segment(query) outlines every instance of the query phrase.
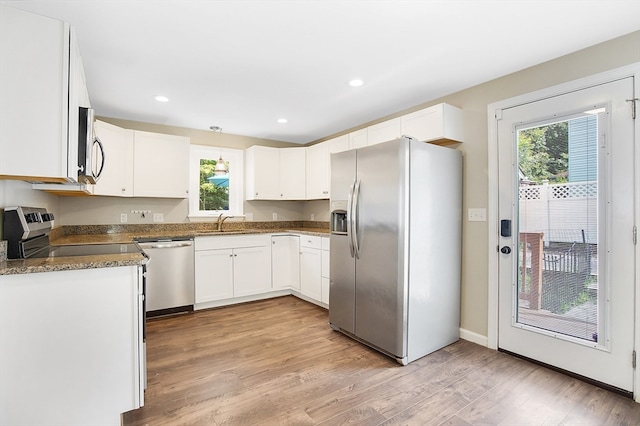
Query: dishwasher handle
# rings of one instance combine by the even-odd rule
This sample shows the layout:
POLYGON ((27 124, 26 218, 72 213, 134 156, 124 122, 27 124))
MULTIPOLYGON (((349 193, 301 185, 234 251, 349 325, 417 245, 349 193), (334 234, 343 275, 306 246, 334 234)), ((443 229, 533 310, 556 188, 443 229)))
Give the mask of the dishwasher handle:
POLYGON ((188 247, 192 246, 192 241, 186 241, 166 242, 162 242, 144 243, 139 243, 139 246, 143 249, 166 249, 175 248, 188 247))

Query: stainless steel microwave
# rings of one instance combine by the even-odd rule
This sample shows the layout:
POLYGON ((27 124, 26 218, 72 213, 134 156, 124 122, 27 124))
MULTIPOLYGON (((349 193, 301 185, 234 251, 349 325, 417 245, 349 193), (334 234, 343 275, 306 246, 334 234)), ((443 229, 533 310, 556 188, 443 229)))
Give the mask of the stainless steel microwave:
POLYGON ((103 145, 95 133, 94 127, 95 117, 93 108, 79 107, 78 155, 78 182, 88 184, 95 184, 98 180, 104 168, 105 160, 105 154, 103 145))

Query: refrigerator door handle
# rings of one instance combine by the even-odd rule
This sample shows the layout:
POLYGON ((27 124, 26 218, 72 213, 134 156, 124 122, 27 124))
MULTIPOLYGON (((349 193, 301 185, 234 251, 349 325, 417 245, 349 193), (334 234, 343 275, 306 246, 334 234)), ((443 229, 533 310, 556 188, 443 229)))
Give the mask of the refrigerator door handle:
POLYGON ((354 184, 353 196, 352 209, 352 218, 353 216, 352 225, 353 229, 352 232, 352 237, 355 255, 356 259, 359 259, 359 254, 358 231, 357 233, 358 226, 359 204, 360 179, 358 179, 354 184))
POLYGON ((346 211, 347 217, 346 216, 347 224, 347 237, 349 242, 350 254, 352 258, 355 257, 355 252, 353 242, 353 229, 352 225, 353 221, 353 196, 354 190, 356 183, 355 179, 349 189, 347 204, 347 213, 346 211))

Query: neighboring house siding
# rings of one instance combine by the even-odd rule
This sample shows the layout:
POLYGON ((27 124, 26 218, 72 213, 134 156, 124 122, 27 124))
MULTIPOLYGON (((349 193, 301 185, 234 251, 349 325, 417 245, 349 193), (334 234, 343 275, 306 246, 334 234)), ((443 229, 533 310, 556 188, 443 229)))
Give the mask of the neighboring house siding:
POLYGON ((597 180, 597 116, 592 115, 568 121, 568 182, 580 182, 597 180))

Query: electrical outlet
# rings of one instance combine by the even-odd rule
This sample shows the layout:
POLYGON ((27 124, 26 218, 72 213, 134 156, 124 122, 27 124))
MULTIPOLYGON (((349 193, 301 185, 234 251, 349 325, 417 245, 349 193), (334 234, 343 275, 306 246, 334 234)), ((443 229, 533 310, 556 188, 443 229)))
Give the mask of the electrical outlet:
POLYGON ((122 213, 120 216, 120 222, 123 223, 127 223, 128 219, 128 217, 126 213, 122 213))
POLYGON ((315 214, 312 213, 311 215, 311 219, 309 220, 314 221, 315 221, 315 214))
POLYGON ((468 211, 468 222, 477 221, 483 222, 486 221, 486 209, 484 208, 469 208, 468 211))
POLYGON ((153 216, 153 221, 156 222, 164 222, 164 220, 163 213, 154 213, 153 216))
POLYGON ((273 213, 272 216, 272 220, 275 221, 277 220, 277 213, 273 213))
POLYGON ((253 213, 246 213, 245 215, 245 219, 248 221, 253 221, 253 213))

